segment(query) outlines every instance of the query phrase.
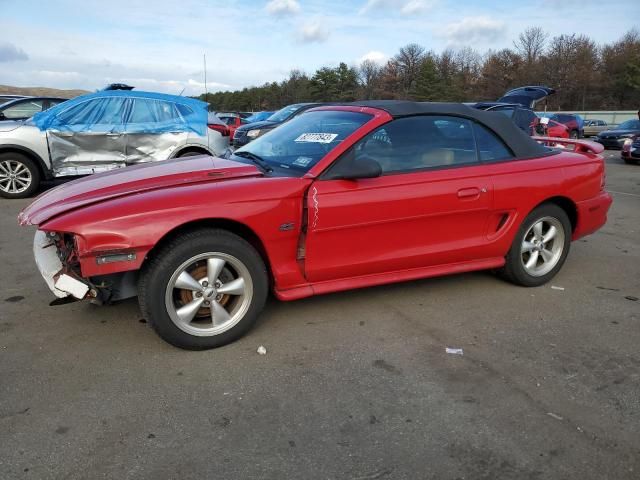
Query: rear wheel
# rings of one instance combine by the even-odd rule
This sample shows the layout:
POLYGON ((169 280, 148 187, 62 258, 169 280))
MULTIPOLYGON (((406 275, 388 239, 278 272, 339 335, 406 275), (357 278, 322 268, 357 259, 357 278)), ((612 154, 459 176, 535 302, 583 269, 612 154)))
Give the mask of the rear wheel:
POLYGON ((187 233, 175 239, 155 254, 142 272, 139 288, 139 299, 142 312, 159 335, 170 344, 185 349, 198 350, 218 347, 236 340, 250 329, 264 305, 268 289, 268 281, 265 265, 257 251, 245 240, 225 230, 203 229, 187 233))
POLYGON ((551 204, 544 204, 532 211, 523 222, 506 257, 506 262, 502 272, 505 277, 512 282, 523 286, 537 286, 542 285, 552 279, 561 268, 565 261, 570 248, 571 234, 571 224, 565 211, 557 205, 551 204))
POLYGON ((0 196, 7 198, 25 198, 31 196, 38 188, 40 181, 40 172, 34 161, 24 155, 17 153, 9 152, 0 154, 0 196))
POLYGON ((623 157, 623 161, 627 164, 631 165, 634 164, 638 164, 640 161, 632 158, 629 158, 623 157))

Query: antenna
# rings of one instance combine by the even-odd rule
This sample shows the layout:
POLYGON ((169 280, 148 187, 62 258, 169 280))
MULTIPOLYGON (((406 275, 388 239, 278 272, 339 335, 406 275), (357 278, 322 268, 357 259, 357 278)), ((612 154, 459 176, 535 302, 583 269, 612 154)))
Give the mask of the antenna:
POLYGON ((204 74, 205 94, 205 101, 208 102, 208 97, 207 78, 207 73, 206 58, 206 54, 207 53, 203 54, 204 68, 204 74))

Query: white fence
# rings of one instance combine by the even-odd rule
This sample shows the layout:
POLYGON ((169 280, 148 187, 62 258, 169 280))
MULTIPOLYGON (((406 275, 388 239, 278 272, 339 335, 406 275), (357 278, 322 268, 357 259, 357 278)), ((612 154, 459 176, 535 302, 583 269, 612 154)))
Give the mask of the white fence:
POLYGON ((627 111, 569 111, 547 112, 545 113, 564 113, 580 115, 583 119, 593 119, 604 120, 609 125, 617 125, 626 120, 633 119, 638 119, 638 111, 629 110, 627 111))

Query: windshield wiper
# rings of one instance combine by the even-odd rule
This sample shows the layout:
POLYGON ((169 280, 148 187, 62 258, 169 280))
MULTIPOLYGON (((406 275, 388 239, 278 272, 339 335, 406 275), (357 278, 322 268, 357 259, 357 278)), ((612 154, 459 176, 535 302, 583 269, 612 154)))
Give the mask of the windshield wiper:
POLYGON ((272 172, 273 168, 263 159, 259 156, 251 152, 247 151, 237 151, 232 154, 240 157, 249 159, 260 168, 263 172, 268 173, 272 172))

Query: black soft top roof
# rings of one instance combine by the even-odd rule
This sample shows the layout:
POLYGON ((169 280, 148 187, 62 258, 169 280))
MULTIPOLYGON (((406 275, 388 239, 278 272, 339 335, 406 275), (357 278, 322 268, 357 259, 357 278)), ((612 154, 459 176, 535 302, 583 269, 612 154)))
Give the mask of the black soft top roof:
POLYGON ((524 132, 509 118, 501 113, 476 109, 460 103, 417 102, 394 100, 373 100, 371 101, 362 101, 350 103, 349 105, 376 108, 386 111, 394 117, 398 118, 419 115, 441 115, 462 117, 476 121, 489 129, 499 136, 509 147, 517 157, 535 157, 549 154, 550 150, 537 142, 524 132))

